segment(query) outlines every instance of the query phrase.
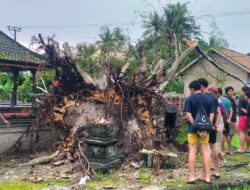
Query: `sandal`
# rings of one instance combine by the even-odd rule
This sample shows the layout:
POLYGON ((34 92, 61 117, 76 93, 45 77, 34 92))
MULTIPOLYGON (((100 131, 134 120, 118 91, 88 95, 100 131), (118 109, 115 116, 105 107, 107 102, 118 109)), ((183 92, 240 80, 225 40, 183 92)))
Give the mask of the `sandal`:
POLYGON ((199 178, 195 177, 194 180, 189 180, 189 179, 185 182, 188 184, 195 184, 198 179, 199 178))
POLYGON ((245 153, 245 150, 243 150, 237 149, 236 153, 245 153))
POLYGON ((198 176, 194 179, 196 179, 196 181, 204 181, 205 180, 202 176, 198 176))
POLYGON ((203 181, 207 184, 212 184, 212 182, 210 181, 205 180, 203 181))
POLYGON ((192 180, 192 181, 187 180, 187 182, 185 183, 190 184, 195 184, 196 182, 196 180, 192 180))
POLYGON ((221 152, 221 153, 222 156, 226 156, 226 153, 225 152, 221 152))
POLYGON ((212 184, 212 182, 210 181, 205 180, 207 179, 199 178, 198 176, 197 180, 198 182, 198 180, 207 184, 212 184))
POLYGON ((220 177, 220 175, 213 174, 212 177, 215 177, 213 178, 219 179, 220 177))

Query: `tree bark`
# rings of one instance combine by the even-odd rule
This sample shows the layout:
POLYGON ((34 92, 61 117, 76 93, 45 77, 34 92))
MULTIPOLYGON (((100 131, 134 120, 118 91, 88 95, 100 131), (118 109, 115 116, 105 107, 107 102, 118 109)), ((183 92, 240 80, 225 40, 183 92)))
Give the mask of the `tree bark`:
POLYGON ((173 41, 175 49, 175 59, 178 59, 179 55, 179 53, 178 49, 179 49, 177 36, 176 33, 173 32, 173 41))
POLYGON ((123 64, 122 70, 121 68, 121 73, 119 74, 119 78, 125 77, 124 76, 126 72, 130 66, 131 65, 131 61, 129 59, 124 66, 123 64))
POLYGON ((148 66, 147 59, 145 54, 145 50, 143 45, 140 41, 138 45, 139 59, 138 69, 137 72, 139 73, 143 73, 147 71, 147 64, 148 66))
POLYGON ((87 84, 91 84, 97 87, 98 87, 99 83, 98 80, 92 77, 77 65, 76 66, 78 71, 80 75, 81 75, 83 79, 87 84))
POLYGON ((194 47, 190 47, 186 49, 174 62, 172 66, 167 72, 167 74, 165 78, 163 79, 166 81, 158 81, 162 83, 159 85, 159 89, 160 91, 164 90, 165 87, 168 83, 173 77, 174 76, 179 65, 183 60, 186 57, 196 48, 194 47))
POLYGON ((26 163, 22 164, 19 165, 21 166, 32 166, 40 164, 44 164, 49 162, 51 161, 59 155, 59 151, 57 151, 53 154, 48 156, 40 157, 34 159, 26 163))

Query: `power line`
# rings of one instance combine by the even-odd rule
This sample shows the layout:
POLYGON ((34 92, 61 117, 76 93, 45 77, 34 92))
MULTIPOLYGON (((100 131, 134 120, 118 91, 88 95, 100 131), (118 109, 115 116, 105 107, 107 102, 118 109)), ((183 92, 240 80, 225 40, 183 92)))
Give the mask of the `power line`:
POLYGON ((110 26, 134 26, 136 24, 141 24, 142 22, 120 22, 115 23, 106 23, 100 24, 94 23, 84 24, 68 25, 25 25, 21 27, 24 27, 29 29, 36 28, 76 28, 93 27, 110 26))
POLYGON ((159 13, 159 11, 155 8, 153 4, 146 0, 140 0, 142 1, 148 5, 150 7, 156 12, 159 13))
POLYGON ((21 31, 23 29, 21 27, 13 26, 7 26, 8 30, 9 30, 13 37, 13 34, 11 32, 12 30, 14 32, 14 39, 16 42, 16 33, 21 31))
MULTIPOLYGON (((142 21, 138 22, 134 22, 122 23, 114 23, 98 24, 94 24, 76 25, 28 25, 20 27, 18 27, 8 26, 9 32, 14 31, 14 35, 11 33, 14 37, 16 40, 16 32, 20 32, 22 28, 30 29, 39 28, 62 28, 60 29, 67 28, 77 28, 93 26, 99 27, 102 26, 111 26, 120 25, 124 26, 129 25, 141 24, 144 22, 142 21)), ((211 32, 201 31, 199 32, 212 36, 218 37, 222 37, 221 35, 217 35, 211 32)))
MULTIPOLYGON (((92 27, 111 26, 134 26, 137 24, 141 24, 144 22, 140 21, 136 22, 132 21, 134 22, 127 22, 101 23, 92 23, 84 24, 66 25, 25 25, 20 27, 24 28, 30 29, 37 28, 59 28, 57 29, 64 28, 77 28, 92 27)), ((231 16, 244 15, 248 15, 250 14, 250 10, 245 10, 247 11, 231 12, 227 12, 215 14, 204 14, 199 16, 195 16, 196 19, 197 17, 197 20, 204 17, 224 17, 231 16)), ((156 9, 146 0, 141 0, 148 4, 150 4, 152 8, 154 8, 155 11, 156 9)), ((15 28, 20 29, 18 28, 18 27, 15 28)))
POLYGON ((207 17, 222 17, 235 16, 244 15, 248 15, 250 14, 250 10, 246 10, 246 11, 230 12, 227 12, 215 14, 205 14, 198 16, 198 18, 207 17))

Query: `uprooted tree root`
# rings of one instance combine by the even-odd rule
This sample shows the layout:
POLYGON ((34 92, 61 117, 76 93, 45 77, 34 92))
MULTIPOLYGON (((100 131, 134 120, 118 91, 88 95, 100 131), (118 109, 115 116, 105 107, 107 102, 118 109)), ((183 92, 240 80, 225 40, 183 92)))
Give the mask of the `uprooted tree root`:
MULTIPOLYGON (((134 94, 128 91, 124 91, 122 95, 116 92, 115 88, 109 88, 106 92, 102 91, 93 91, 89 97, 83 97, 79 94, 76 94, 69 97, 64 97, 60 107, 54 107, 54 118, 56 125, 61 127, 66 131, 66 136, 63 147, 63 151, 65 155, 62 159, 67 159, 72 162, 77 158, 79 158, 79 142, 78 137, 80 133, 87 130, 86 127, 89 123, 86 123, 81 126, 70 126, 64 121, 67 114, 67 109, 79 105, 82 100, 104 105, 105 112, 109 117, 118 127, 118 134, 117 135, 123 145, 123 150, 130 150, 122 153, 129 157, 137 157, 140 150, 144 148, 149 149, 156 149, 164 151, 167 150, 166 146, 167 146, 165 133, 163 125, 157 127, 158 129, 153 128, 153 119, 156 119, 154 113, 157 109, 160 114, 163 121, 164 105, 164 101, 162 97, 156 95, 152 96, 148 96, 144 94, 138 95, 138 93, 133 91, 134 94)), ((97 115, 94 115, 91 122, 95 122, 94 120, 97 115)))
MULTIPOLYGON (((74 115, 81 117, 81 109, 86 109, 81 107, 79 113, 70 115, 68 112, 75 109, 84 102, 91 102, 94 107, 97 103, 103 106, 102 116, 107 116, 117 129, 117 135, 119 139, 119 148, 127 158, 138 159, 139 152, 142 148, 153 149, 160 151, 167 151, 167 146, 164 122, 165 101, 161 94, 157 93, 154 88, 161 86, 162 80, 166 74, 158 63, 151 77, 147 77, 145 74, 148 68, 143 45, 139 44, 138 52, 139 56, 139 64, 133 82, 129 83, 124 79, 126 72, 130 66, 129 62, 125 64, 117 75, 113 75, 110 65, 110 60, 105 60, 102 64, 102 77, 98 80, 91 77, 76 65, 73 56, 67 43, 63 44, 64 50, 60 50, 58 43, 51 38, 47 38, 47 42, 40 34, 38 38, 34 38, 34 42, 39 44, 39 48, 43 49, 48 55, 51 65, 55 68, 56 78, 61 85, 55 90, 56 99, 53 107, 53 117, 56 127, 61 129, 64 135, 64 139, 58 149, 60 152, 53 160, 55 165, 71 162, 79 161, 84 173, 93 176, 94 172, 84 153, 84 143, 79 140, 79 136, 83 136, 86 132, 88 123, 94 123, 97 116, 95 112, 89 121, 85 120, 80 124, 76 124, 76 121, 70 123, 67 120, 74 115), (104 90, 100 90, 100 84, 105 84, 104 90)), ((175 67, 185 56, 190 51, 195 47, 190 47, 185 55, 179 57, 171 70, 171 74, 176 70, 175 67)), ((170 136, 176 135, 171 133, 170 136)), ((159 156, 159 163, 161 159, 159 156)))

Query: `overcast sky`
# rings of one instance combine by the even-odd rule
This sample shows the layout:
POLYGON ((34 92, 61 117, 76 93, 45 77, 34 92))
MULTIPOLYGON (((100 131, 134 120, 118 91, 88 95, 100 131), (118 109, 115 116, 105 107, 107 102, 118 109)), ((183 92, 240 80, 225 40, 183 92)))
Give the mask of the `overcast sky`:
MULTIPOLYGON (((17 34, 17 40, 23 44, 28 45, 32 35, 40 33, 44 35, 51 35, 55 34, 58 41, 63 42, 67 41, 74 45, 80 42, 92 42, 98 40, 98 35, 101 26, 109 24, 112 27, 118 26, 123 28, 127 34, 129 34, 132 40, 138 39, 141 35, 143 30, 140 24, 141 19, 138 14, 154 10, 161 11, 162 4, 178 1, 172 0, 0 0, 1 11, 0 12, 0 29, 6 33, 10 34, 6 26, 9 25, 23 26, 23 30, 17 34)), ((224 36, 229 42, 230 48, 245 53, 250 52, 250 0, 190 0, 189 7, 193 15, 199 17, 200 15, 209 14, 215 15, 216 22, 224 36)), ((207 32, 211 32, 211 28, 209 27, 210 17, 203 17, 197 21, 201 26, 202 31, 207 32)), ((187 2, 183 0, 179 2, 187 2)), ((204 32, 204 37, 207 38, 204 32)))

